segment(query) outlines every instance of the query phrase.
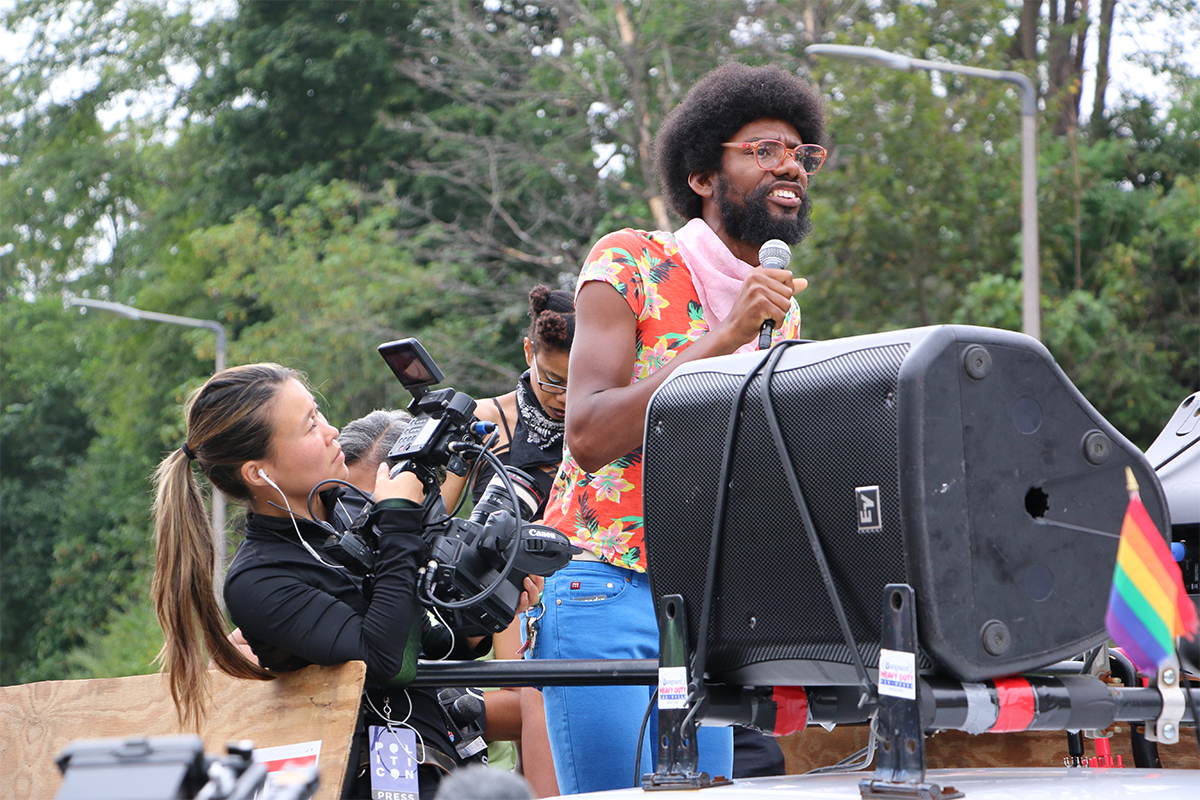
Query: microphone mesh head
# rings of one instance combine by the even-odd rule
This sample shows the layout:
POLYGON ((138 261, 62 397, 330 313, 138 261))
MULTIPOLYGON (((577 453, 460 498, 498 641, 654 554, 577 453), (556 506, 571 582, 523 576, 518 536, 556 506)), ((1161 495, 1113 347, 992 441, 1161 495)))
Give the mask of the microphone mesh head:
POLYGON ((779 239, 771 239, 761 245, 759 252, 760 267, 779 269, 787 268, 791 257, 791 251, 787 244, 779 239))

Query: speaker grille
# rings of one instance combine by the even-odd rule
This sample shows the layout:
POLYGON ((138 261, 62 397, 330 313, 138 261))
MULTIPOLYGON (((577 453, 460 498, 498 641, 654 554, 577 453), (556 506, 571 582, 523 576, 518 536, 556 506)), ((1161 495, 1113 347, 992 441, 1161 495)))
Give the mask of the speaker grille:
MULTIPOLYGON (((785 443, 859 648, 868 666, 877 666, 884 584, 907 582, 899 509, 897 434, 898 415, 897 376, 910 345, 901 343, 855 351, 802 367, 780 370, 771 378, 771 394, 785 443), (878 487, 880 528, 859 530, 857 487, 878 487)), ((708 667, 713 675, 764 661, 797 660, 851 663, 765 417, 762 399, 762 376, 756 376, 746 393, 731 465, 725 531, 719 559, 708 667), (740 496, 774 499, 769 503, 740 502, 740 496), (753 491, 739 492, 739 486, 753 485, 753 491)), ((648 413, 645 470, 645 519, 650 574, 654 595, 681 594, 686 599, 690 645, 695 650, 719 476, 730 411, 744 376, 711 372, 679 375, 658 391, 648 413)))

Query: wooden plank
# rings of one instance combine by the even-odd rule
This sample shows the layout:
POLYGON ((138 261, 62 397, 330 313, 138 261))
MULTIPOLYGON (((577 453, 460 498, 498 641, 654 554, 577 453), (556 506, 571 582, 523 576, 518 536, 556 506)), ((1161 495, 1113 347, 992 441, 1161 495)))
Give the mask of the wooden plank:
MULTIPOLYGON (((121 738, 135 735, 156 736, 193 732, 180 728, 165 675, 158 674, 111 679, 56 681, 0 687, 0 798, 52 799, 62 780, 53 759, 67 744, 78 739, 121 738)), ((329 667, 312 666, 265 682, 232 678, 216 671, 210 671, 210 698, 207 717, 200 731, 207 755, 224 754, 227 741, 250 740, 259 748, 321 740, 319 771, 321 782, 315 800, 335 800, 339 797, 362 694, 366 666, 360 661, 329 667)))

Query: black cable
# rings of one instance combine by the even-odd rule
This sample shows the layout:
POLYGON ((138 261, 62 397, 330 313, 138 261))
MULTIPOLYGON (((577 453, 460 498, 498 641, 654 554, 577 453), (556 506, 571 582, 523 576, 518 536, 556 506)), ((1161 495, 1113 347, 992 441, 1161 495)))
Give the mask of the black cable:
MULTIPOLYGON (((472 484, 479 467, 480 461, 477 455, 464 479, 463 488, 453 510, 448 510, 446 519, 458 516, 465 503, 466 498, 471 490, 472 484)), ((465 451, 466 452, 475 451, 479 454, 490 451, 499 435, 498 430, 493 430, 483 442, 479 445, 469 442, 463 442, 456 445, 452 444, 447 447, 453 452, 465 451)))
POLYGON ((502 479, 506 489, 513 502, 516 535, 512 544, 511 552, 495 581, 471 597, 457 601, 443 601, 427 591, 427 598, 438 607, 453 610, 465 608, 478 604, 492 595, 506 579, 513 569, 519 553, 522 526, 520 499, 509 475, 502 462, 491 451, 484 451, 480 454, 491 461, 502 479))
POLYGON ((636 788, 641 782, 641 760, 642 748, 649 718, 658 695, 657 687, 652 694, 642 721, 638 737, 635 761, 635 772, 633 786, 636 788))
MULTIPOLYGON (((454 508, 447 510, 445 515, 439 518, 426 521, 426 526, 429 527, 443 524, 456 517, 464 505, 479 464, 478 456, 472 463, 472 465, 464 479, 464 485, 454 508)), ((490 451, 493 442, 499 435, 494 430, 482 444, 476 444, 472 442, 462 442, 449 444, 447 448, 455 452, 469 452, 474 451, 481 455, 490 451)))
POLYGON ((745 395, 751 382, 773 351, 767 351, 756 365, 744 377, 731 407, 727 427, 723 458, 720 470, 710 543, 710 549, 702 601, 696 653, 693 661, 688 701, 692 707, 681 725, 688 724, 699 708, 699 703, 695 701, 704 680, 712 603, 715 590, 715 577, 717 561, 723 537, 729 478, 733 450, 745 395))
POLYGON ((368 503, 373 502, 373 496, 348 481, 340 479, 329 478, 318 482, 309 492, 306 502, 308 512, 311 519, 317 520, 316 514, 314 514, 311 501, 321 487, 327 484, 336 484, 352 490, 359 495, 359 497, 368 503))
POLYGON ((770 392, 770 385, 776 365, 784 352, 782 346, 776 348, 765 370, 761 387, 763 410, 797 509, 800 515, 809 543, 843 636, 844 643, 850 650, 863 692, 860 705, 870 696, 871 684, 852 632, 842 603, 836 589, 830 569, 787 450, 776 414, 770 392))
MULTIPOLYGON (((471 450, 478 449, 480 456, 489 460, 500 476, 512 501, 516 533, 510 553, 496 580, 491 584, 472 596, 459 601, 444 601, 433 595, 431 591, 426 590, 426 598, 437 607, 454 610, 470 607, 484 601, 495 592, 511 572, 519 555, 520 535, 523 528, 521 516, 521 504, 510 476, 499 458, 485 446, 470 444, 466 449, 471 450)), ((344 486, 354 491, 367 502, 373 502, 373 496, 345 480, 329 478, 320 482, 311 489, 307 499, 308 512, 314 520, 311 502, 313 497, 321 486, 332 483, 344 486)), ((424 521, 423 529, 439 525, 453 518, 454 514, 449 514, 441 519, 424 521)), ((465 486, 455 510, 460 507, 465 497, 465 486)))

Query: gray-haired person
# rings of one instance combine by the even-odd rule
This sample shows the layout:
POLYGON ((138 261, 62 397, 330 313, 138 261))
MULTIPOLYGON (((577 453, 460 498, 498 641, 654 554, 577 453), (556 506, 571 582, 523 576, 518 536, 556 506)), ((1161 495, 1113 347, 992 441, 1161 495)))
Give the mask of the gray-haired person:
POLYGON ((373 491, 379 464, 383 462, 399 437, 412 418, 407 412, 396 410, 376 410, 348 423, 342 428, 337 437, 342 449, 349 472, 349 482, 366 492, 373 491))

